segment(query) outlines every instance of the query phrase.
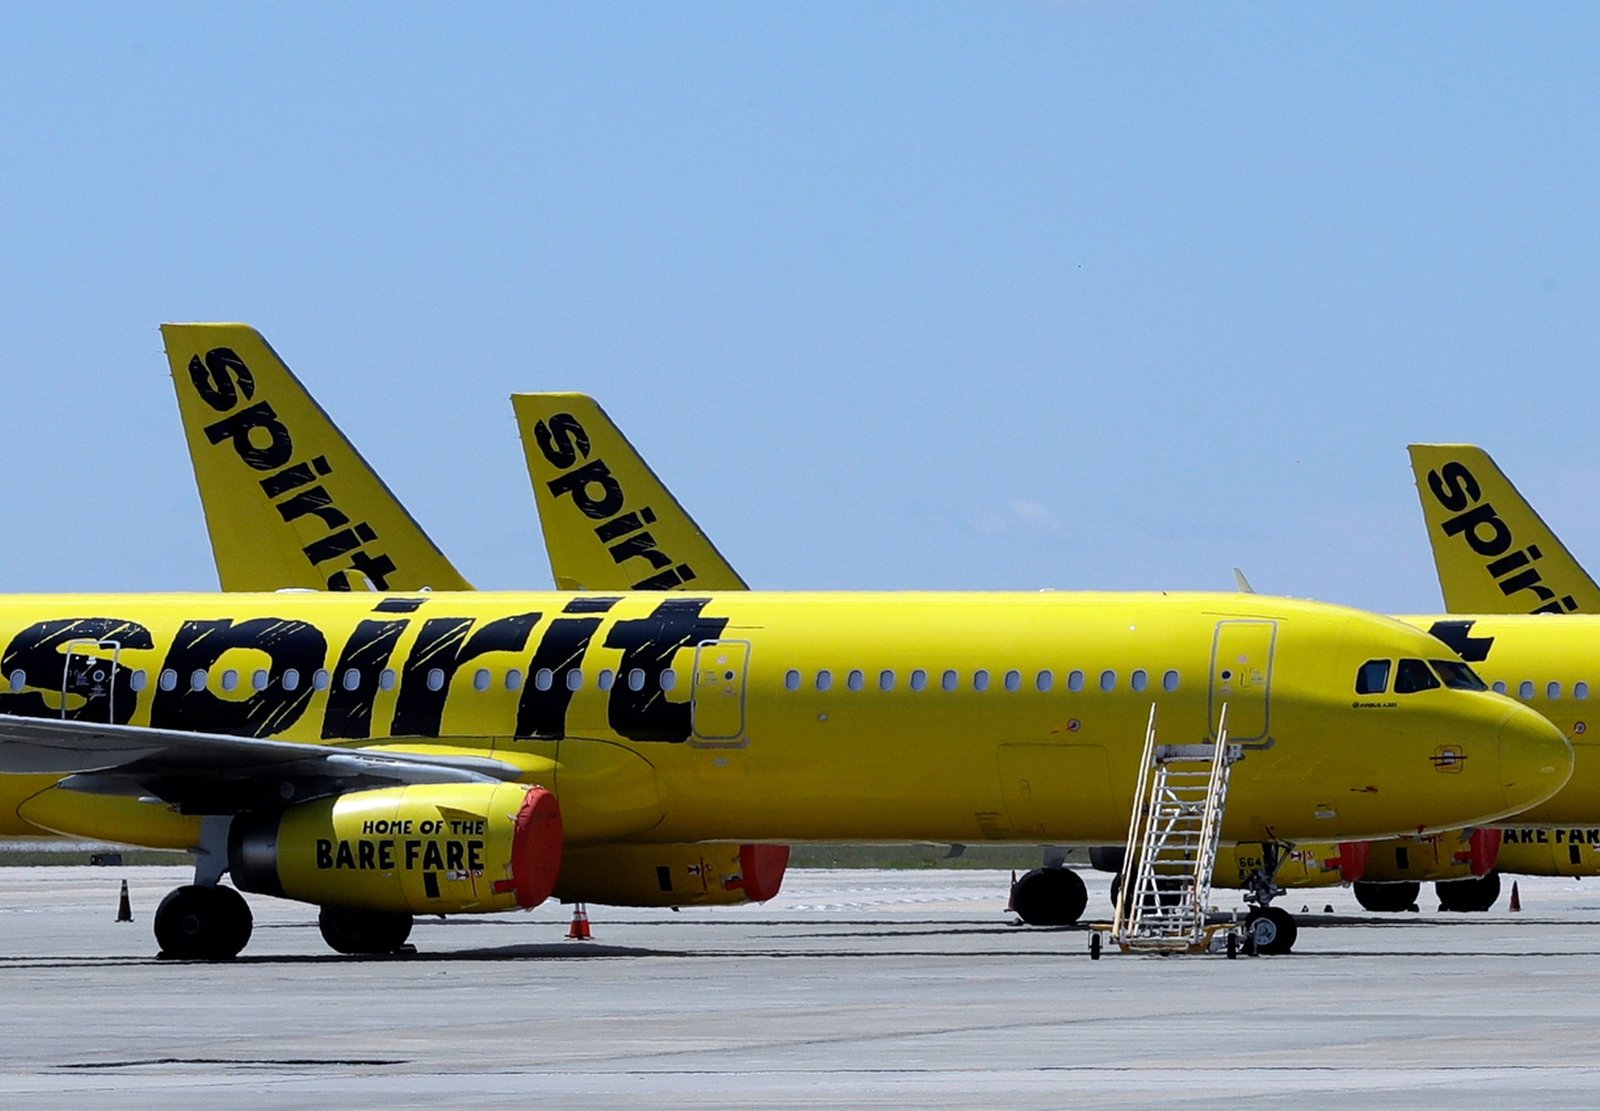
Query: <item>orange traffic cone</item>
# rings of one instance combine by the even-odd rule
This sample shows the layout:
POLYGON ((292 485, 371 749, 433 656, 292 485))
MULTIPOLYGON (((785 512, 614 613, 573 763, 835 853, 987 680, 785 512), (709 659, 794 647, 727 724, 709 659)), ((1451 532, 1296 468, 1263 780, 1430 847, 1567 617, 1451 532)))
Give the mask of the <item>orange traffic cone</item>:
POLYGON ((125 878, 121 883, 119 906, 115 922, 133 922, 128 884, 125 878))
POLYGON ((1016 871, 1013 869, 1011 873, 1010 887, 1008 894, 1008 902, 1005 911, 1011 913, 1015 911, 1014 896, 1017 879, 1016 871))
POLYGON ((1521 906, 1519 892, 1517 882, 1514 880, 1509 907, 1509 911, 1514 912, 1520 912, 1522 908, 1521 906))
POLYGON ((567 939, 574 940, 592 940, 588 914, 584 903, 577 903, 575 908, 567 939))

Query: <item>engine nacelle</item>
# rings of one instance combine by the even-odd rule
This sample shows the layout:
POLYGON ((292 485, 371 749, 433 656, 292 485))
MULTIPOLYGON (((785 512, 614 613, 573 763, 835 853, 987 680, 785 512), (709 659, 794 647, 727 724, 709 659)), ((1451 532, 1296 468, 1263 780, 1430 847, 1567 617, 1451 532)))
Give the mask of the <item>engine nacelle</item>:
POLYGON ((1484 828, 1468 832, 1460 831, 1435 835, 1394 839, 1373 844, 1360 878, 1366 882, 1413 882, 1446 881, 1484 876, 1495 868, 1499 858, 1502 838, 1500 830, 1484 828))
POLYGON ((554 893, 564 902, 591 902, 615 906, 658 907, 725 905, 767 901, 778 893, 790 855, 788 846, 714 843, 692 844, 626 844, 567 849, 554 893))
POLYGON ((557 799, 547 789, 516 784, 474 785, 443 784, 410 786, 361 791, 290 807, 280 812, 241 815, 233 820, 229 840, 229 865, 235 885, 243 890, 325 905, 414 913, 487 912, 536 906, 550 895, 561 867, 562 827, 557 799))

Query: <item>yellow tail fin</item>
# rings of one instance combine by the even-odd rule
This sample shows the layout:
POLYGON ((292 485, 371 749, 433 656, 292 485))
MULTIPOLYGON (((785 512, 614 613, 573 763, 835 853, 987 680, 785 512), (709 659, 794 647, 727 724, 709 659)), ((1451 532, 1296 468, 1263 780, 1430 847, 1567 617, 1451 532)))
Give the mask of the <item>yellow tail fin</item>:
POLYGON ((1600 613, 1600 589, 1485 451, 1473 445, 1409 444, 1408 448, 1447 611, 1454 613, 1600 613))
POLYGON ((744 590, 746 585, 592 397, 574 393, 513 394, 512 399, 557 589, 603 590, 744 590))
POLYGON ((230 592, 284 589, 466 590, 471 588, 255 329, 241 323, 162 324, 162 331, 222 588, 230 592))

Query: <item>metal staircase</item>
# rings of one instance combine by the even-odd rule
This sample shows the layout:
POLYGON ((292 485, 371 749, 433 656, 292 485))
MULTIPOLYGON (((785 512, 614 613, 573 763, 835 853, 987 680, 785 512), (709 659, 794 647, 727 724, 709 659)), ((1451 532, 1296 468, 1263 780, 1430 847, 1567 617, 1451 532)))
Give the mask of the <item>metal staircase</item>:
POLYGON ((1206 916, 1232 765, 1243 757, 1240 747, 1228 745, 1227 706, 1222 706, 1215 743, 1164 746, 1156 742, 1156 705, 1152 704, 1124 859, 1131 867, 1119 890, 1110 939, 1125 952, 1171 953, 1204 951, 1211 941, 1206 916))

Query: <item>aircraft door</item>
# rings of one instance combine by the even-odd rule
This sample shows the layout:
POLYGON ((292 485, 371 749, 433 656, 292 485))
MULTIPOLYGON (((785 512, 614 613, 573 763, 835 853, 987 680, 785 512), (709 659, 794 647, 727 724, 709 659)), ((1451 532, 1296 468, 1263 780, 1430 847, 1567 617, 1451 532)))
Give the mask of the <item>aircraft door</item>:
POLYGON ((700 746, 739 747, 749 742, 744 734, 745 680, 750 650, 749 641, 704 641, 696 647, 692 699, 692 742, 700 746))
POLYGON ((1210 735, 1216 737, 1223 705, 1228 705, 1228 730, 1230 741, 1245 742, 1264 740, 1269 736, 1271 672, 1277 623, 1266 620, 1225 620, 1218 622, 1215 631, 1209 687, 1210 735))
POLYGON ((63 668, 60 708, 62 718, 93 722, 111 723, 115 721, 114 696, 122 642, 111 640, 80 639, 67 642, 63 668))

